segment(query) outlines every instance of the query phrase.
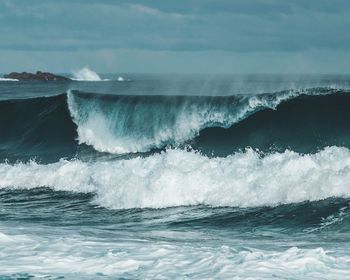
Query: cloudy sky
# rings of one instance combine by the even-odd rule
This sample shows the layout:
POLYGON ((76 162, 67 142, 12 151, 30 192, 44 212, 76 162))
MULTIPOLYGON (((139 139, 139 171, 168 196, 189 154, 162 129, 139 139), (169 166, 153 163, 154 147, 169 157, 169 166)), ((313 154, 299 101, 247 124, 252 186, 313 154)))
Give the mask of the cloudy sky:
POLYGON ((344 0, 195 0, 141 0, 137 1, 111 0, 0 0, 0 72, 34 70, 39 69, 58 72, 67 72, 87 66, 100 72, 110 73, 115 72, 217 73, 350 73, 350 0, 344 0))

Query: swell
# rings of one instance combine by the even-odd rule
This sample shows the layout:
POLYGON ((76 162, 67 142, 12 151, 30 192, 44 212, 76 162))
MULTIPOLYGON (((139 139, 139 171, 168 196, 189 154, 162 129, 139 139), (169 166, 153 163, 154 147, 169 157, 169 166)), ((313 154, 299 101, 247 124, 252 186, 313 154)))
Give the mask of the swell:
POLYGON ((27 99, 8 100, 0 102, 0 158, 10 160, 27 160, 34 157, 43 158, 49 161, 55 161, 62 157, 71 157, 76 154, 77 146, 74 139, 77 137, 75 124, 72 122, 66 102, 66 94, 56 96, 27 99))
POLYGON ((163 226, 179 229, 199 228, 210 229, 219 229, 230 228, 229 234, 236 232, 253 232, 257 235, 259 227, 264 233, 269 227, 274 229, 270 231, 270 235, 289 232, 302 234, 325 233, 330 232, 347 233, 350 229, 350 199, 338 198, 330 198, 318 201, 311 201, 273 206, 243 208, 229 207, 209 207, 201 205, 197 206, 162 208, 164 209, 141 209, 137 208, 129 209, 110 209, 94 206, 94 193, 87 193, 55 191, 51 189, 40 187, 28 190, 18 189, 0 189, 0 202, 2 206, 0 221, 15 221, 23 223, 42 223, 46 225, 83 226, 87 225, 96 227, 108 225, 113 225, 116 229, 123 225, 152 228, 163 226), (142 214, 142 220, 139 219, 142 214))
POLYGON ((258 235, 259 229, 263 232, 269 228, 273 228, 270 234, 291 233, 294 235, 299 234, 305 235, 314 233, 319 234, 331 232, 335 235, 335 232, 346 234, 350 228, 350 199, 336 198, 329 198, 324 200, 314 201, 308 201, 297 203, 280 205, 273 207, 269 206, 265 207, 237 208, 226 207, 222 208, 211 208, 210 211, 205 207, 191 209, 191 215, 178 215, 176 220, 170 221, 171 225, 177 228, 186 227, 193 227, 197 228, 202 226, 206 228, 231 228, 230 234, 235 230, 242 233, 254 231, 258 235))
POLYGON ((103 153, 122 154, 149 152, 155 149, 163 149, 168 146, 181 147, 188 144, 206 154, 227 155, 248 147, 257 148, 265 152, 289 149, 305 153, 314 152, 325 147, 334 145, 350 147, 349 127, 350 113, 347 109, 350 105, 350 95, 345 91, 325 89, 311 89, 300 91, 290 91, 250 96, 207 97, 203 96, 116 96, 78 92, 73 91, 52 97, 44 97, 29 99, 0 101, 0 158, 10 160, 26 160, 33 158, 53 163, 61 158, 72 158, 87 154, 103 153))

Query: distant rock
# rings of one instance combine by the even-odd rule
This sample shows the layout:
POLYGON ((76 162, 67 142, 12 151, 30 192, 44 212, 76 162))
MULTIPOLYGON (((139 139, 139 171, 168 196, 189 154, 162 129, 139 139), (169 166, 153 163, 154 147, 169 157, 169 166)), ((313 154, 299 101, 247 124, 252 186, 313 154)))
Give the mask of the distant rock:
POLYGON ((9 79, 13 79, 21 81, 69 81, 72 79, 62 76, 53 74, 53 73, 37 71, 36 73, 32 73, 24 72, 20 73, 16 72, 13 72, 9 74, 5 74, 3 78, 9 79))

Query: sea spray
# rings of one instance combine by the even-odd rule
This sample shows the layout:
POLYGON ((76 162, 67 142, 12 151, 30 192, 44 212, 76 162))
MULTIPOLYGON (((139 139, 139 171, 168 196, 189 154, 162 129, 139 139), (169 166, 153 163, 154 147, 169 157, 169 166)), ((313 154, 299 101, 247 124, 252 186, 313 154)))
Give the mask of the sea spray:
POLYGON ((87 67, 85 67, 81 69, 73 72, 73 80, 80 81, 102 81, 103 79, 95 72, 87 67))

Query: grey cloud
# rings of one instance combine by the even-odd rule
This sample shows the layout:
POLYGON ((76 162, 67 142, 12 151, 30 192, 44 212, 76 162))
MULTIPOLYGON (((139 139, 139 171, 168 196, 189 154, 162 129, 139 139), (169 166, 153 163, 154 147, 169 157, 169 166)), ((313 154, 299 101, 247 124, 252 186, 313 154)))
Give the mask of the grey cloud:
MULTIPOLYGON (((39 1, 31 0, 0 0, 0 54, 8 51, 58 53, 91 52, 98 53, 106 51, 120 53, 126 50, 142 53, 163 53, 158 59, 173 52, 180 56, 185 56, 189 53, 199 53, 205 60, 210 52, 214 54, 220 52, 231 53, 232 57, 247 56, 258 53, 269 55, 274 52, 291 56, 301 54, 326 52, 347 54, 350 50, 350 33, 347 28, 350 24, 350 1, 344 0, 329 1, 325 0, 293 0, 289 1, 271 0, 257 0, 253 1, 239 0, 181 0, 177 1, 149 0, 130 1, 124 0, 115 1, 109 0, 54 0, 39 1)), ((143 55, 139 59, 146 59, 143 55)))

